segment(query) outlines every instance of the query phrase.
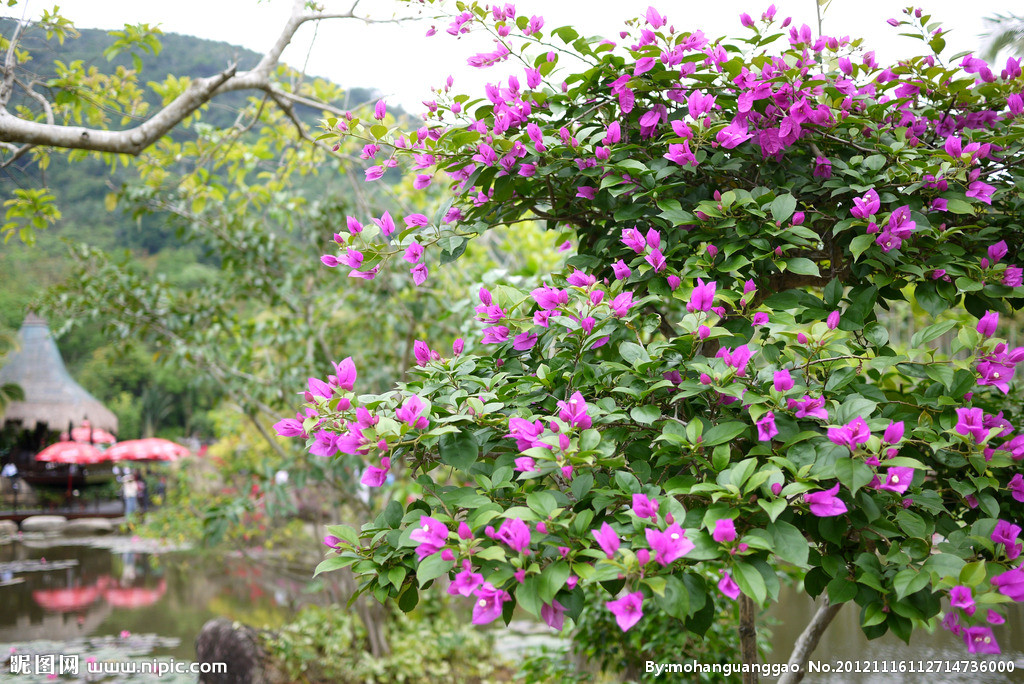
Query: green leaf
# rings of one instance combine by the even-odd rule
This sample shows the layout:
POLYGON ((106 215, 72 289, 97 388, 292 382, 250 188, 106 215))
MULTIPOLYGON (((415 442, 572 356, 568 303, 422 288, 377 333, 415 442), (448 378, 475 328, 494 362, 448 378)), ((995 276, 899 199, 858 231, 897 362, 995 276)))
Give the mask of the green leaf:
POLYGON ((745 431, 748 426, 742 422, 734 421, 719 424, 712 427, 703 434, 702 444, 706 447, 713 446, 727 442, 733 439, 745 431))
POLYGON ((582 500, 585 495, 589 492, 593 485, 594 481, 593 476, 589 473, 584 473, 574 477, 571 484, 570 489, 577 500, 582 500))
POLYGON ((745 562, 738 562, 733 565, 733 577, 743 593, 753 599, 756 603, 761 604, 767 599, 767 588, 763 577, 756 567, 745 562))
POLYGON ((355 529, 347 525, 341 524, 331 525, 326 526, 326 530, 327 534, 335 536, 345 541, 354 546, 358 544, 358 534, 355 529))
POLYGON ((783 498, 779 497, 771 500, 767 500, 763 498, 758 498, 757 503, 768 514, 770 521, 775 521, 778 517, 787 507, 787 501, 783 498))
POLYGON ((571 27, 567 26, 563 26, 554 30, 553 34, 557 35, 564 43, 569 44, 576 40, 579 36, 578 32, 571 27))
POLYGON ((405 613, 411 612, 418 605, 418 590, 415 584, 409 584, 399 596, 398 599, 398 607, 405 613))
POLYGON ((542 518, 548 517, 552 511, 557 507, 557 501, 555 497, 551 492, 545 491, 531 492, 527 497, 527 505, 542 518))
POLYGON ((901 600, 906 596, 914 593, 920 590, 929 584, 930 580, 930 574, 926 572, 919 572, 912 569, 909 568, 899 571, 893 580, 893 587, 896 592, 896 596, 897 600, 901 600))
POLYGON ((837 411, 834 418, 835 422, 841 424, 847 423, 859 416, 866 420, 870 419, 877 407, 877 403, 858 394, 854 394, 846 398, 837 411))
POLYGON ((639 367, 641 364, 650 363, 651 359, 647 351, 637 343, 626 341, 619 345, 619 351, 621 358, 635 367, 639 367))
POLYGON ((857 593, 857 583, 843 577, 837 577, 828 582, 827 589, 830 603, 835 604, 844 603, 853 599, 857 593))
POLYGON ((570 566, 564 561, 560 560, 547 566, 541 574, 539 584, 539 598, 545 603, 551 603, 555 596, 565 585, 570 573, 570 566))
POLYGON ((438 445, 441 462, 462 471, 466 471, 478 459, 479 448, 472 434, 467 431, 441 435, 438 445))
POLYGON ((401 587, 402 584, 407 574, 407 569, 403 566, 397 566, 390 569, 387 576, 390 583, 396 587, 401 587))
POLYGON ((775 198, 772 203, 770 208, 773 219, 781 224, 790 218, 795 211, 797 203, 795 197, 789 193, 775 198))
POLYGON ((854 258, 856 262, 862 254, 874 244, 875 240, 875 235, 864 234, 854 237, 850 244, 850 251, 854 258))
POLYGON ((652 424, 655 420, 659 419, 661 415, 661 411, 659 407, 651 405, 633 407, 630 412, 630 416, 637 422, 644 425, 652 424))
POLYGON ((841 458, 835 462, 835 474, 840 483, 854 495, 858 489, 870 483, 874 476, 873 470, 862 461, 851 458, 841 458))
POLYGON ((966 201, 959 199, 947 199, 947 210, 951 213, 963 215, 968 214, 973 214, 975 211, 973 206, 966 201))
POLYGON ((315 577, 324 572, 327 572, 345 567, 353 563, 353 559, 349 557, 332 557, 324 560, 319 563, 316 568, 313 577, 315 577))
POLYGON ((887 329, 881 324, 876 322, 868 325, 864 330, 864 335, 868 341, 872 343, 876 347, 883 347, 889 342, 889 334, 887 329))
POLYGON ((947 320, 929 326, 915 333, 911 338, 910 347, 919 347, 939 337, 958 325, 960 323, 955 320, 947 320))
POLYGON ((453 566, 453 562, 443 560, 440 553, 436 553, 422 560, 416 570, 416 573, 420 589, 428 582, 449 572, 453 566))
POLYGON ((800 257, 796 257, 785 260, 785 268, 796 274, 814 276, 820 276, 820 272, 817 265, 808 258, 800 257))
POLYGON ((886 165, 886 157, 880 154, 877 154, 866 157, 862 163, 864 166, 873 171, 881 170, 886 165))
POLYGON ((919 306, 932 316, 937 317, 949 308, 949 302, 939 294, 936 286, 934 282, 926 282, 922 283, 918 283, 914 292, 914 297, 919 306))
POLYGON ((669 575, 665 578, 666 582, 663 595, 659 596, 655 595, 655 601, 658 606, 669 615, 678 619, 684 619, 688 616, 690 607, 689 594, 683 581, 677 575, 669 575))
POLYGON ((531 575, 520 585, 516 591, 516 601, 507 603, 516 603, 529 613, 536 617, 540 617, 541 599, 539 590, 540 578, 535 575, 531 575))
MULTIPOLYGON (((941 553, 930 556, 922 565, 922 571, 933 572, 939 581, 945 578, 954 578, 961 576, 966 564, 964 560, 958 556, 947 553, 941 553)), ((984 576, 976 582, 980 584, 984 576)))
POLYGON ((833 278, 825 288, 824 291, 824 299, 827 305, 834 308, 840 303, 843 292, 843 287, 838 278, 833 278))
POLYGON ((959 583, 973 587, 978 586, 985 580, 986 574, 986 562, 982 560, 966 564, 962 568, 959 572, 959 583))
POLYGON ((808 541, 796 527, 784 521, 776 521, 768 525, 767 529, 772 539, 775 554, 781 558, 799 567, 807 567, 810 546, 808 541))

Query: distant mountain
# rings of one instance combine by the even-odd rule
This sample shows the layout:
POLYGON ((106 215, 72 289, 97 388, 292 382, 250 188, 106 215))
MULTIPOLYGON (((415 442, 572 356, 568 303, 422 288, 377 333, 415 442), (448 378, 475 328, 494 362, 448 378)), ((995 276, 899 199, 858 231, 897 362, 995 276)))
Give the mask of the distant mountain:
MULTIPOLYGON (((69 237, 107 249, 122 247, 153 253, 174 243, 174 239, 165 228, 144 218, 141 226, 129 217, 105 210, 105 197, 122 177, 120 171, 111 172, 110 167, 97 160, 75 161, 72 165, 61 155, 54 155, 45 173, 46 182, 56 196, 63 215, 59 224, 39 233, 40 247, 49 250, 59 237, 69 237)), ((169 74, 198 78, 215 75, 234 62, 241 72, 255 66, 262 55, 246 48, 190 36, 169 33, 161 36, 162 51, 157 55, 144 54, 139 84, 164 81, 169 74)), ((80 37, 66 39, 62 45, 55 37, 47 41, 42 31, 26 31, 21 46, 32 54, 33 59, 25 68, 35 69, 41 79, 54 77, 54 62, 58 60, 66 64, 80 59, 86 68, 93 66, 105 73, 113 72, 118 66, 132 68, 131 54, 123 53, 108 61, 103 52, 114 40, 105 30, 79 29, 80 37)), ((216 127, 228 127, 234 123, 237 111, 253 93, 248 90, 219 95, 202 115, 203 121, 216 127)), ((39 171, 27 155, 19 166, 0 172, 0 203, 14 188, 37 184, 39 171)), ((367 88, 352 88, 345 91, 345 101, 333 103, 344 108, 352 108, 375 99, 375 90, 367 88)), ((296 113, 313 125, 320 119, 321 111, 297 106, 296 113)), ((0 35, 11 37, 15 21, 0 17, 0 35)), ((159 98, 151 92, 147 98, 151 114, 161 107, 159 98)), ((185 137, 189 133, 178 130, 172 135, 185 137)))

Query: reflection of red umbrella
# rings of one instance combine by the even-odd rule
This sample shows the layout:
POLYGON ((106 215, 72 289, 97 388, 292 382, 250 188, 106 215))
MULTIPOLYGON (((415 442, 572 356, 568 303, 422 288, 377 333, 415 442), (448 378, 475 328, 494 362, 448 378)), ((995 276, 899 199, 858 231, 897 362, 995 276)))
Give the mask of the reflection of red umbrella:
POLYGON ((57 612, 69 612, 78 611, 88 606, 97 600, 101 594, 100 587, 95 586, 44 590, 36 590, 32 592, 32 598, 40 606, 46 610, 57 612))
POLYGON ((175 461, 190 454, 188 449, 169 440, 158 438, 145 438, 147 439, 130 440, 118 443, 106 450, 105 455, 115 461, 128 460, 138 461, 145 460, 175 461))
MULTIPOLYGON (((112 444, 117 441, 116 436, 109 432, 98 428, 93 428, 90 424, 88 420, 84 420, 81 426, 76 427, 72 429, 70 437, 71 441, 82 443, 105 444, 112 444)), ((69 439, 67 433, 61 433, 61 439, 65 440, 69 439)))
POLYGON ((133 587, 108 589, 104 594, 104 598, 111 606, 119 608, 138 608, 153 605, 166 593, 166 579, 161 579, 158 585, 154 588, 133 587))
POLYGON ((68 464, 87 465, 98 463, 105 460, 110 460, 109 456, 93 445, 64 441, 52 444, 35 456, 37 461, 68 464))

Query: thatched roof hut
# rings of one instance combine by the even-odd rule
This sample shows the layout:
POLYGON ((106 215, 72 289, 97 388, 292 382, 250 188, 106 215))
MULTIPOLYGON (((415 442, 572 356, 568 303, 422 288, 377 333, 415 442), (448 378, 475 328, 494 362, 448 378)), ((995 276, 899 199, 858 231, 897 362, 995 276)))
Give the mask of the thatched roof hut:
POLYGON ((40 424, 46 424, 49 429, 56 431, 67 429, 69 424, 77 425, 88 419, 94 427, 117 433, 118 419, 113 413, 71 378, 45 321, 37 315, 29 313, 18 333, 18 348, 7 356, 7 363, 0 370, 0 384, 16 383, 24 390, 24 400, 10 403, 0 420, 0 424, 17 422, 30 431, 40 424))

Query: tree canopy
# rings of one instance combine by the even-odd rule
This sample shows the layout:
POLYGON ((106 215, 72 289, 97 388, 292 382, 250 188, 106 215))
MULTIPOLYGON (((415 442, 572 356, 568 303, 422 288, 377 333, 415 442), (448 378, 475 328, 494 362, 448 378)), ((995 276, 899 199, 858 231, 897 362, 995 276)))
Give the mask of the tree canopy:
MULTIPOLYGON (((404 134, 361 118, 328 118, 325 129, 340 139, 360 138, 379 155, 365 176, 372 183, 389 164, 405 161, 420 188, 446 179, 455 199, 432 215, 353 217, 324 263, 365 279, 401 265, 422 283, 432 254, 441 264, 458 258, 466 243, 496 226, 535 220, 576 231, 579 253, 532 291, 503 283, 479 289, 478 334, 444 352, 441 339, 420 341, 416 377, 388 394, 364 394, 350 360, 309 381, 305 418, 279 423, 279 434, 304 438, 312 456, 364 455, 366 484, 381 485, 390 469, 410 471, 423 497, 389 508, 360 531, 336 527, 333 554, 320 569, 351 566, 374 595, 412 607, 418 591, 447 575, 451 591, 472 598, 475 623, 508 620, 515 604, 558 628, 584 610, 584 586, 600 583, 622 631, 653 611, 665 611, 698 635, 738 598, 742 621, 779 594, 779 570, 796 569, 808 594, 826 597, 814 622, 825 625, 842 604, 855 603, 868 637, 891 631, 904 640, 940 615, 972 653, 998 653, 992 630, 1006 601, 1020 600, 1021 420, 1011 381, 1024 349, 1008 347, 999 320, 1021 307, 1022 78, 1019 59, 994 67, 971 54, 946 56, 943 29, 919 9, 889 20, 894 29, 921 38, 923 55, 886 66, 859 40, 819 35, 768 10, 756 20, 744 13, 739 37, 715 41, 695 27, 678 30, 654 8, 627 26, 620 44, 516 14, 515 7, 459 3, 446 32, 488 31, 496 49, 468 57, 477 67, 516 66, 480 94, 441 93, 425 126, 404 134)), ((802 665, 817 636, 798 644, 792 665, 802 665)), ((745 661, 757 661, 746 638, 745 661)))

